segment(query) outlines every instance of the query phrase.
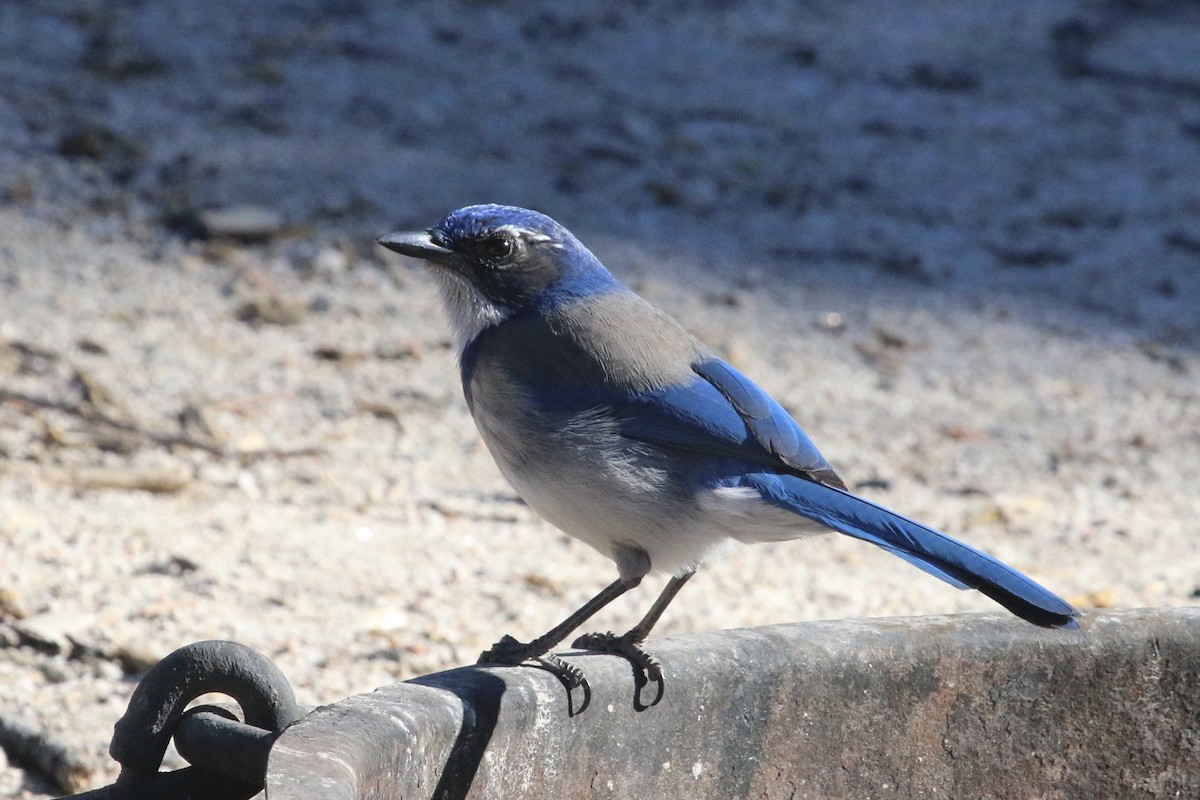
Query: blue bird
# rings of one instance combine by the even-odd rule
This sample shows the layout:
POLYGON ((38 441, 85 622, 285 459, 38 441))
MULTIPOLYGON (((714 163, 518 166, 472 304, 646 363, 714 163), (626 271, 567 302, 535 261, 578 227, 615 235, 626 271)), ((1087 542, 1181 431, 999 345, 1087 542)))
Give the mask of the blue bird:
POLYGON ((559 625, 526 644, 507 635, 481 656, 481 662, 511 664, 537 660, 577 687, 584 675, 549 652, 605 605, 638 585, 648 573, 670 574, 670 581, 642 620, 625 634, 588 634, 573 645, 623 654, 649 679, 661 682, 661 666, 641 645, 669 603, 702 564, 738 543, 780 541, 832 530, 875 544, 959 589, 977 589, 1023 619, 1044 627, 1077 627, 1074 607, 1011 567, 936 530, 851 493, 799 424, 767 393, 687 332, 680 324, 623 285, 568 230, 542 213, 500 205, 475 205, 455 211, 427 232, 389 234, 377 240, 383 247, 428 263, 436 279, 457 341, 464 396, 479 431, 503 475, 538 515, 615 561, 618 578, 559 625))

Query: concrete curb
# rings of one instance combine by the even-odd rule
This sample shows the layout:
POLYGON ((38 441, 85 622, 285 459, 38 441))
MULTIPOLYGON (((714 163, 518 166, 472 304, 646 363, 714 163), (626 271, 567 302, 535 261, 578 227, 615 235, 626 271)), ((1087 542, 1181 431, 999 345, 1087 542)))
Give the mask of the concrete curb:
POLYGON ((586 707, 581 689, 569 696, 558 679, 541 669, 467 667, 420 678, 318 709, 285 732, 272 751, 266 789, 271 800, 378 798, 846 798, 889 797, 1011 798, 1022 797, 1200 797, 1200 608, 1090 611, 1078 631, 1046 631, 1000 615, 832 621, 706 633, 651 642, 666 674, 663 700, 649 707, 654 687, 636 691, 632 668, 619 658, 581 653, 568 658, 587 673, 592 693, 586 707))

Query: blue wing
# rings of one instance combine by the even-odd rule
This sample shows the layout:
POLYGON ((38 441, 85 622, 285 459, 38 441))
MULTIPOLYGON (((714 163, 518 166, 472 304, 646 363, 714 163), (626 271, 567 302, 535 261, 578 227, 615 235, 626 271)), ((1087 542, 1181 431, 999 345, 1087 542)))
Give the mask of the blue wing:
POLYGON ((692 365, 697 377, 686 385, 642 393, 612 404, 624 436, 658 446, 666 446, 699 454, 732 458, 794 474, 828 485, 844 488, 844 484, 807 435, 782 407, 748 378, 723 361, 714 358, 692 365))
MULTIPOLYGON (((532 399, 545 411, 571 413, 593 408, 611 409, 623 436, 656 447, 669 447, 696 455, 736 459, 790 473, 844 489, 844 484, 804 431, 777 402, 745 376, 715 356, 690 364, 694 378, 685 384, 654 389, 665 370, 642 352, 633 353, 643 359, 635 386, 617 384, 593 348, 584 347, 573 328, 564 333, 549 320, 537 315, 522 315, 482 331, 464 351, 460 363, 467 405, 473 405, 474 377, 481 363, 501 363, 506 376, 526 387, 532 399)), ((584 315, 582 322, 596 321, 584 315)))

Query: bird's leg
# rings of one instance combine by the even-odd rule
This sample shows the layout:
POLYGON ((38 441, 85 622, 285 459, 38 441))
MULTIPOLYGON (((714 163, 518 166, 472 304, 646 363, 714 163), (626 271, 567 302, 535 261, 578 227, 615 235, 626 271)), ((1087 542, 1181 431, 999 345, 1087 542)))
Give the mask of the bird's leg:
MULTIPOLYGON (((620 578, 605 588, 562 622, 541 636, 527 643, 520 642, 508 634, 481 655, 477 663, 515 665, 527 661, 536 661, 568 683, 572 689, 585 683, 582 671, 548 652, 605 606, 638 585, 642 581, 640 577, 620 578)), ((650 625, 656 620, 656 615, 650 625)))
POLYGON ((617 635, 611 632, 585 634, 577 638, 573 644, 577 648, 601 651, 623 656, 642 671, 648 680, 661 683, 662 677, 661 664, 656 657, 644 650, 641 646, 670 603, 689 579, 695 574, 694 570, 681 576, 673 576, 643 618, 631 629, 623 635, 617 635))

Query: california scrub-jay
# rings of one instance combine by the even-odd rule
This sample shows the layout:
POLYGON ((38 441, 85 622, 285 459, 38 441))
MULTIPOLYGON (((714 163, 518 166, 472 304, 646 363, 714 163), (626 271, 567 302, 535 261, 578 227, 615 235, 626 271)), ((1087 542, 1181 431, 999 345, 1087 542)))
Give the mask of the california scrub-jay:
POLYGON ((624 635, 588 634, 573 645, 623 654, 653 680, 662 682, 659 663, 640 646, 671 600, 704 562, 737 544, 787 540, 832 529, 883 548, 955 587, 977 589, 1023 619, 1044 627, 1077 627, 1075 608, 1011 567, 944 534, 852 494, 799 425, 769 395, 688 333, 680 324, 624 286, 567 229, 541 213, 499 204, 460 208, 427 232, 391 234, 377 240, 388 249, 427 262, 436 278, 456 336, 463 389, 472 416, 499 469, 526 502, 546 520, 614 560, 620 577, 560 624, 527 644, 506 635, 481 657, 481 662, 511 664, 538 660, 577 687, 584 679, 579 670, 548 653, 595 613, 655 571, 672 577, 644 618, 624 635))

